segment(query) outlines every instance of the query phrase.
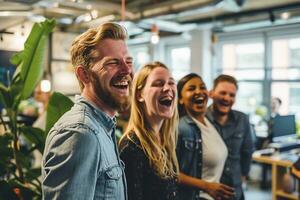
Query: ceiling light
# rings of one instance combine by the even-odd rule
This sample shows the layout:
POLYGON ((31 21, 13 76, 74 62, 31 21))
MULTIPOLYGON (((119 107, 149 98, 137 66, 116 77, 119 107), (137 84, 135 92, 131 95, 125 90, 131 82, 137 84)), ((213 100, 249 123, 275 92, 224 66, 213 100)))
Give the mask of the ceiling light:
POLYGON ((281 14, 281 18, 285 20, 289 19, 290 17, 290 13, 289 12, 285 12, 281 14))
POLYGON ((41 81, 41 91, 44 92, 50 92, 51 90, 51 84, 50 80, 46 79, 45 79, 41 81))
POLYGON ((159 37, 159 30, 157 25, 156 24, 152 24, 151 29, 151 43, 156 44, 158 43, 160 38, 159 37))
POLYGON ((98 11, 96 10, 92 10, 91 13, 92 18, 95 19, 98 17, 98 11))
POLYGON ((159 42, 159 36, 157 35, 152 35, 151 38, 151 43, 156 44, 159 42))

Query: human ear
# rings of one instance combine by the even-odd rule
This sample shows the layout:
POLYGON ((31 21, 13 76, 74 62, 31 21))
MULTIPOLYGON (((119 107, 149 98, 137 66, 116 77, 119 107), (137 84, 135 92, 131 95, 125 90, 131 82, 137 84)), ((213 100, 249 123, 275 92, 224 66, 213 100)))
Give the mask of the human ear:
POLYGON ((90 79, 89 75, 86 69, 81 65, 77 67, 76 67, 75 71, 76 75, 80 81, 82 81, 83 83, 87 83, 91 80, 90 79))
POLYGON ((183 105, 184 104, 182 99, 179 99, 178 103, 181 105, 183 105))
POLYGON ((210 90, 208 94, 210 98, 213 98, 213 90, 210 90))
POLYGON ((138 90, 140 91, 137 91, 137 100, 140 102, 144 102, 144 99, 142 95, 142 91, 138 90))

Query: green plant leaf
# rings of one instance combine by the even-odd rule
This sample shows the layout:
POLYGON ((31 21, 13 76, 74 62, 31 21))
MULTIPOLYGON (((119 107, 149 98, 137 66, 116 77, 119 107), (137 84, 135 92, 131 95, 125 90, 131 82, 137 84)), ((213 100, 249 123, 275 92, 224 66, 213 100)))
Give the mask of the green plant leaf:
POLYGON ((13 150, 11 146, 11 141, 12 143, 13 138, 11 135, 5 134, 4 135, 0 135, 0 171, 0 177, 4 176, 10 170, 9 166, 10 167, 8 163, 9 163, 12 158, 13 160, 13 150))
POLYGON ((39 176, 41 176, 41 168, 33 168, 29 169, 28 171, 26 171, 24 175, 25 177, 26 182, 31 182, 37 179, 38 179, 39 176))
POLYGON ((11 58, 11 62, 16 65, 19 65, 17 71, 14 75, 15 78, 19 72, 20 76, 23 82, 22 99, 28 98, 32 93, 36 85, 41 78, 43 73, 43 64, 45 60, 44 58, 46 50, 47 41, 49 33, 51 32, 55 25, 55 20, 46 20, 41 23, 35 23, 24 45, 24 50, 21 52, 15 55, 11 58))
POLYGON ((0 84, 0 103, 5 107, 9 107, 10 104, 11 106, 11 99, 10 97, 8 88, 1 83, 0 84))
POLYGON ((22 61, 22 50, 21 52, 15 53, 10 59, 10 61, 13 65, 18 66, 22 61))
POLYGON ((21 101, 21 96, 23 88, 23 83, 22 85, 21 81, 17 81, 19 82, 16 82, 12 85, 11 86, 9 92, 10 92, 10 96, 12 100, 12 105, 10 106, 14 109, 17 109, 21 101))
POLYGON ((74 104, 72 100, 66 96, 60 93, 56 92, 54 92, 51 96, 49 100, 47 111, 46 122, 46 127, 45 132, 48 133, 49 131, 61 116, 67 111, 71 109, 71 108, 74 104))
POLYGON ((21 150, 16 152, 16 154, 18 158, 19 163, 22 168, 29 169, 31 166, 33 158, 34 159, 33 155, 28 153, 28 148, 26 146, 22 146, 24 147, 21 147, 21 150))
POLYGON ((20 127, 20 130, 23 134, 23 136, 39 150, 39 152, 43 153, 45 143, 46 135, 44 131, 42 129, 29 126, 22 126, 24 127, 20 127))

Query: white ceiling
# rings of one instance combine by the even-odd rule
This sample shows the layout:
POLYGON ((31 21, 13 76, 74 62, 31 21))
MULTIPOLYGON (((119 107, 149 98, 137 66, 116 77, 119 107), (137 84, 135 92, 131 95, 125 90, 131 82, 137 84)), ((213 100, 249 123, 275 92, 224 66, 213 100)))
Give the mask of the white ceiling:
MULTIPOLYGON (((152 24, 158 24, 160 30, 170 33, 179 33, 190 29, 199 24, 218 24, 218 26, 257 21, 262 20, 279 19, 282 12, 290 12, 291 17, 300 15, 300 0, 200 0, 126 0, 126 8, 125 17, 126 21, 130 21, 131 30, 136 30, 130 33, 134 35, 144 30, 149 31, 152 24)), ((121 0, 0 0, 0 32, 4 32, 14 25, 22 24, 26 21, 39 21, 44 17, 57 19, 59 26, 64 30, 79 32, 87 28, 98 24, 104 21, 120 21, 122 17, 121 0)))

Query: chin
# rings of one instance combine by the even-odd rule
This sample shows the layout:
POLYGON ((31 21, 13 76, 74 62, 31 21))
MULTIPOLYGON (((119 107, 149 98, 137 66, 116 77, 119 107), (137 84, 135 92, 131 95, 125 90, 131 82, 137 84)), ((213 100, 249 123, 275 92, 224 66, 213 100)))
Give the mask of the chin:
POLYGON ((173 113, 164 113, 166 114, 161 114, 161 117, 164 119, 171 119, 173 117, 173 113))
POLYGON ((221 115, 227 115, 228 114, 230 110, 227 111, 226 109, 226 111, 222 110, 218 110, 218 113, 221 115))

